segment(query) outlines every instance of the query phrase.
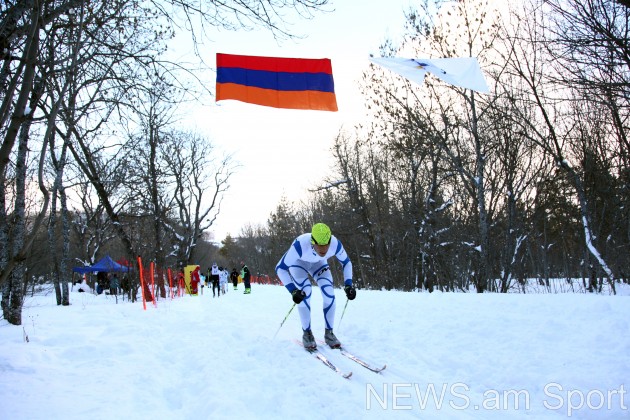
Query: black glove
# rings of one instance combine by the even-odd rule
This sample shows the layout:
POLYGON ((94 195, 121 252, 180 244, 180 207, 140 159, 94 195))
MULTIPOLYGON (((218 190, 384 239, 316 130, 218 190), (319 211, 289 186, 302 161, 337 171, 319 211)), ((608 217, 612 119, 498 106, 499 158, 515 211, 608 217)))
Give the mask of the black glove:
POLYGON ((306 295, 304 291, 299 289, 296 289, 291 293, 293 301, 297 304, 299 304, 305 299, 306 295))
POLYGON ((356 289, 351 285, 346 285, 344 288, 344 290, 349 301, 350 300, 354 300, 356 297, 356 289))

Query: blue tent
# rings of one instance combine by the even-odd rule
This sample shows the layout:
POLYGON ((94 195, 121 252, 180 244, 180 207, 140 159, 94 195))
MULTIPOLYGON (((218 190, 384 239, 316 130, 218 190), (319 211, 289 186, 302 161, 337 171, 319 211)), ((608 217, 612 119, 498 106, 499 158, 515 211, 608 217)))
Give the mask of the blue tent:
POLYGON ((114 261, 111 257, 106 256, 100 260, 92 266, 76 267, 72 268, 74 272, 82 273, 105 272, 127 272, 131 269, 129 267, 122 265, 114 261))

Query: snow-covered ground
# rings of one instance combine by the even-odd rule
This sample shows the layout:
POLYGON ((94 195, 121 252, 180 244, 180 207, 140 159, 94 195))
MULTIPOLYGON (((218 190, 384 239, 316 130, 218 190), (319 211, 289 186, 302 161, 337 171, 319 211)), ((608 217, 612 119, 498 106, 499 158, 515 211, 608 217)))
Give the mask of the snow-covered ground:
MULTIPOLYGON (((23 312, 23 326, 12 326, 0 320, 0 419, 36 419, 355 419, 372 418, 475 419, 548 418, 615 419, 630 418, 630 357, 630 298, 626 292, 616 296, 579 294, 516 294, 412 293, 358 290, 357 300, 351 301, 335 333, 348 349, 374 363, 389 366, 382 374, 374 374, 322 345, 320 350, 344 371, 354 372, 348 381, 327 368, 293 341, 301 336, 297 310, 293 311, 274 339, 275 334, 293 302, 284 287, 253 285, 252 295, 244 295, 241 288, 216 299, 206 290, 204 295, 162 300, 144 310, 141 303, 116 302, 111 296, 72 292, 70 307, 57 307, 52 293, 28 298, 23 312)), ((316 339, 324 338, 319 289, 314 289, 313 322, 316 339)), ((341 289, 337 291, 337 322, 347 301, 341 289)))

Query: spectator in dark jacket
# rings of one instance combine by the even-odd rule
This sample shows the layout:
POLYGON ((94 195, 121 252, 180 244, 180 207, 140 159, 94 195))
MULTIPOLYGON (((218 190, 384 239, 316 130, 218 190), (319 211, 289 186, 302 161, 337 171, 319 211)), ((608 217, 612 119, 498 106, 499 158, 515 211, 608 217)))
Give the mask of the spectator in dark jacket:
POLYGON ((237 290, 238 282, 238 277, 239 275, 235 267, 233 269, 230 275, 230 278, 233 284, 234 290, 237 290))
POLYGON ((244 294, 250 294, 251 292, 251 283, 250 285, 251 277, 250 272, 247 266, 246 266, 244 262, 241 262, 242 266, 241 272, 241 276, 243 279, 244 284, 245 288, 244 294))

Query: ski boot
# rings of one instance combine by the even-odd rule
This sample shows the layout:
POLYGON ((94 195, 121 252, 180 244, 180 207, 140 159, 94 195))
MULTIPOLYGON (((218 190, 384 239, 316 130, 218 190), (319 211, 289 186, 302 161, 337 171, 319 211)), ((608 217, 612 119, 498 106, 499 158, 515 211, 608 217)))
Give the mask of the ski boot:
POLYGON ((315 350, 317 346, 312 332, 309 328, 309 330, 304 330, 302 340, 304 348, 308 350, 315 350))
POLYGON ((325 330, 325 334, 324 336, 326 344, 333 349, 342 347, 341 346, 341 344, 334 334, 332 329, 327 329, 325 330))

